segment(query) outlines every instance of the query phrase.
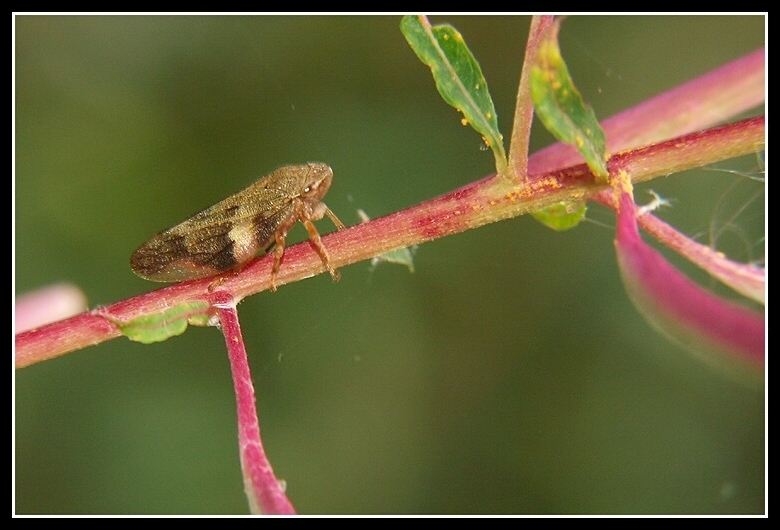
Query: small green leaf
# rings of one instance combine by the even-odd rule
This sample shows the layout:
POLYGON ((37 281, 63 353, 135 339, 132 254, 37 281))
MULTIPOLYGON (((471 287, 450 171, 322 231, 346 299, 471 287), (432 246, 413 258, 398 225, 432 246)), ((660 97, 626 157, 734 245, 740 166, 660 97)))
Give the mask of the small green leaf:
POLYGON ((575 227, 584 219, 587 209, 585 202, 560 202, 532 213, 533 217, 548 227, 558 231, 564 231, 575 227))
POLYGON ((131 340, 146 344, 164 341, 171 337, 182 334, 186 329, 188 324, 203 326, 207 325, 209 317, 206 311, 210 305, 205 302, 185 302, 158 313, 142 316, 127 322, 113 321, 122 332, 131 340))
POLYGON ((430 67, 438 90, 445 101, 463 113, 465 121, 481 134, 485 142, 493 151, 496 162, 496 168, 499 174, 505 174, 507 165, 502 136, 499 132, 495 108, 480 67, 458 31, 450 25, 431 26, 426 17, 420 16, 404 16, 401 22, 401 30, 410 45, 422 62, 430 67))
POLYGON ((572 145, 582 154, 593 173, 606 180, 609 175, 606 165, 606 142, 605 135, 593 111, 582 99, 570 76, 566 65, 561 56, 557 38, 560 22, 559 18, 546 31, 540 43, 531 73, 531 93, 537 115, 545 126, 558 140, 572 145))
POLYGON ((380 262, 384 262, 402 265, 405 265, 412 274, 414 272, 413 251, 416 250, 416 246, 412 247, 406 247, 387 252, 373 258, 371 262, 372 269, 377 266, 380 262))
MULTIPOLYGON (((417 245, 410 247, 405 247, 387 252, 372 258, 371 263, 371 270, 373 270, 379 263, 384 262, 402 265, 405 265, 411 273, 414 273, 414 267, 413 256, 417 249, 417 245)), ((357 211, 362 223, 370 222, 370 217, 362 209, 358 209, 357 211)))

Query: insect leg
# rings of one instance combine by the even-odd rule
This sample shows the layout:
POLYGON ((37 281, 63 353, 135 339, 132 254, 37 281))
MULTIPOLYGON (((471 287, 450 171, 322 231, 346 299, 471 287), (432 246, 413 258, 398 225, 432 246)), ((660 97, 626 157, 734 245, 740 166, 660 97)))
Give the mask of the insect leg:
MULTIPOLYGON (((313 222, 309 219, 304 219, 303 222, 309 234, 309 238, 311 242, 320 256, 323 263, 331 275, 334 282, 337 282, 340 278, 340 274, 336 269, 331 266, 328 252, 322 243, 321 238, 313 222)), ((338 219, 334 219, 335 222, 338 219)), ((341 224, 339 220, 338 224, 341 224)))
POLYGON ((343 229, 346 227, 345 226, 336 216, 329 208, 325 207, 325 213, 337 227, 338 230, 343 229))
POLYGON ((285 243, 286 233, 277 232, 275 239, 276 242, 274 250, 274 261, 271 276, 271 291, 276 291, 276 277, 280 267, 285 251, 285 243))

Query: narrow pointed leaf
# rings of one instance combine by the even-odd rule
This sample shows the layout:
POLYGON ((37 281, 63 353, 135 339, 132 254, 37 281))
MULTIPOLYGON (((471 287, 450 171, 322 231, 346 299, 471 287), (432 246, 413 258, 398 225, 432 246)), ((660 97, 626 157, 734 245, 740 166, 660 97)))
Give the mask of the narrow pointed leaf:
POLYGON ((661 254, 644 243, 639 235, 636 222, 636 208, 630 193, 623 191, 620 197, 616 243, 617 255, 622 277, 633 303, 650 322, 665 334, 683 345, 708 362, 741 379, 757 380, 761 378, 765 355, 765 323, 763 315, 752 311, 743 306, 716 296, 693 282, 669 264, 661 254))
POLYGON ((426 17, 418 16, 404 16, 401 22, 401 30, 410 45, 422 62, 430 67, 438 90, 445 101, 463 113, 466 122, 482 135, 484 141, 494 152, 497 172, 505 174, 507 162, 503 144, 503 137, 499 132, 495 108, 480 67, 458 31, 450 25, 431 26, 426 17))
POLYGON ((546 30, 539 47, 531 72, 531 93, 537 115, 545 126, 558 140, 573 145, 582 155, 593 173, 605 180, 608 176, 606 164, 606 137, 593 111, 583 100, 569 74, 568 69, 560 53, 557 37, 560 24, 560 19, 546 30))

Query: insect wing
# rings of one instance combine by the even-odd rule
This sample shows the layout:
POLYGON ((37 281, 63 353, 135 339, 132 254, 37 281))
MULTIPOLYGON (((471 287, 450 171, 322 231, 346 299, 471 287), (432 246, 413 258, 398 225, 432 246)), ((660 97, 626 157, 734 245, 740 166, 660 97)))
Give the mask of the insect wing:
POLYGON ((176 226, 158 234, 137 250, 131 258, 131 267, 136 274, 151 281, 172 282, 207 277, 233 268, 249 260, 260 250, 264 250, 273 243, 276 229, 287 217, 292 207, 289 196, 285 191, 267 187, 266 179, 262 179, 250 187, 214 205, 176 226))

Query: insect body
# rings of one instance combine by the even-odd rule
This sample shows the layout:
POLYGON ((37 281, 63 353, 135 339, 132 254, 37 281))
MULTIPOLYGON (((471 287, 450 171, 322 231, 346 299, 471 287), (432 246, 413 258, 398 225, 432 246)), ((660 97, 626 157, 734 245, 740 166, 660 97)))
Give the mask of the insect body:
POLYGON ((339 279, 339 272, 330 265, 328 254, 312 221, 322 219, 326 214, 340 230, 343 224, 321 200, 329 189, 333 176, 332 168, 322 163, 307 164, 283 166, 241 191, 223 200, 183 222, 156 235, 134 252, 130 262, 131 268, 138 276, 153 281, 174 282, 211 276, 243 266, 260 250, 267 250, 275 244, 271 283, 272 290, 276 290, 275 280, 283 257, 287 232, 297 221, 301 221, 308 231, 310 240, 335 282, 339 279))

